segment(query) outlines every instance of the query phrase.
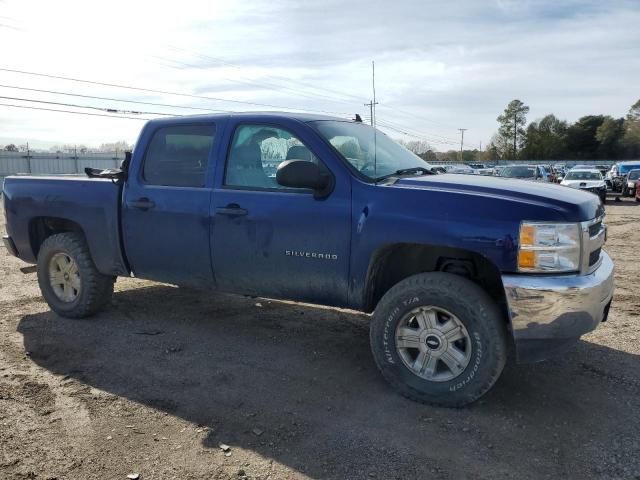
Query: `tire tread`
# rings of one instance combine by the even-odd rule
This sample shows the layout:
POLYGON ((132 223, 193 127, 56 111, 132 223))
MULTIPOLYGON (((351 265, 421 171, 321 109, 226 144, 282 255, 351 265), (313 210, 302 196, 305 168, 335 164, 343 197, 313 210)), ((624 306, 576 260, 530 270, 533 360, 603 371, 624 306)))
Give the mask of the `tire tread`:
POLYGON ((102 310, 110 301, 113 293, 114 285, 114 277, 101 274, 96 268, 84 237, 80 232, 66 232, 49 236, 42 244, 38 256, 38 278, 43 295, 52 309, 62 316, 70 318, 85 318, 93 315, 102 310), (48 282, 47 276, 41 274, 41 269, 46 270, 48 267, 42 259, 51 251, 67 251, 76 262, 81 273, 82 285, 83 292, 81 301, 76 304, 71 310, 61 309, 47 297, 49 296, 47 285, 43 286, 43 282, 48 282))

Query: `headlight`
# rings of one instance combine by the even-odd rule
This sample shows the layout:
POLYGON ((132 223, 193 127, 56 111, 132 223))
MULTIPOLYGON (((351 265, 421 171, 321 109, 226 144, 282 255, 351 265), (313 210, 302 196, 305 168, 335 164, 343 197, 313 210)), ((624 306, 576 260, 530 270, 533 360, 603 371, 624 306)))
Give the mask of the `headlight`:
POLYGON ((579 225, 575 223, 564 224, 560 223, 538 223, 522 222, 520 229, 518 260, 518 271, 543 273, 552 272, 567 272, 578 271, 580 267, 581 238, 579 225))
POLYGON ((628 188, 633 188, 634 186, 634 182, 628 182, 628 188))

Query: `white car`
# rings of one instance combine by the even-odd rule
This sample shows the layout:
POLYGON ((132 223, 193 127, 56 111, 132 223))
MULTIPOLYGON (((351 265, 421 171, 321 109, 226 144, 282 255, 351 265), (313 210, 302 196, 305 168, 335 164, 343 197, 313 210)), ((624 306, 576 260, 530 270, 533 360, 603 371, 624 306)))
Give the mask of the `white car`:
POLYGON ((585 190, 598 195, 603 203, 605 202, 606 198, 607 189, 605 181, 600 171, 596 169, 572 169, 567 172, 560 184, 573 188, 585 190))

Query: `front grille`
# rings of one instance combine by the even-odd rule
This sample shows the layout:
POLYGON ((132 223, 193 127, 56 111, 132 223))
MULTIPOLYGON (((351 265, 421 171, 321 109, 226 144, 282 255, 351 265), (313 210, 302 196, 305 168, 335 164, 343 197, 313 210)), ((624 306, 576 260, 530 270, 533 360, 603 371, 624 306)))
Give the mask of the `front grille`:
POLYGON ((602 222, 600 221, 594 224, 589 227, 589 237, 593 237, 600 232, 602 226, 602 222))
POLYGON ((590 267, 596 264, 600 258, 601 248, 597 248, 597 249, 590 253, 589 260, 589 267, 590 267))

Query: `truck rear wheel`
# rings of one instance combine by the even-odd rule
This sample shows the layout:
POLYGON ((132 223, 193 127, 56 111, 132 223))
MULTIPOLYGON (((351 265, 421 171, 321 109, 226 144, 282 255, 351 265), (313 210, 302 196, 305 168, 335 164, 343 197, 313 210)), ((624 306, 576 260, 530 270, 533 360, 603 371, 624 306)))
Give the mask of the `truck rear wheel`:
POLYGON ((101 310, 110 301, 113 291, 115 278, 101 274, 96 268, 83 235, 75 232, 68 232, 50 236, 42 244, 38 255, 37 272, 39 285, 44 298, 52 310, 63 317, 74 318, 82 318, 90 316, 101 310))
POLYGON ((383 296, 375 310, 370 328, 371 349, 376 362, 386 380, 402 395, 418 402, 449 407, 460 407, 475 401, 490 389, 501 374, 507 359, 506 325, 496 304, 479 286, 465 278, 447 273, 435 272, 414 275, 398 283, 383 296))

